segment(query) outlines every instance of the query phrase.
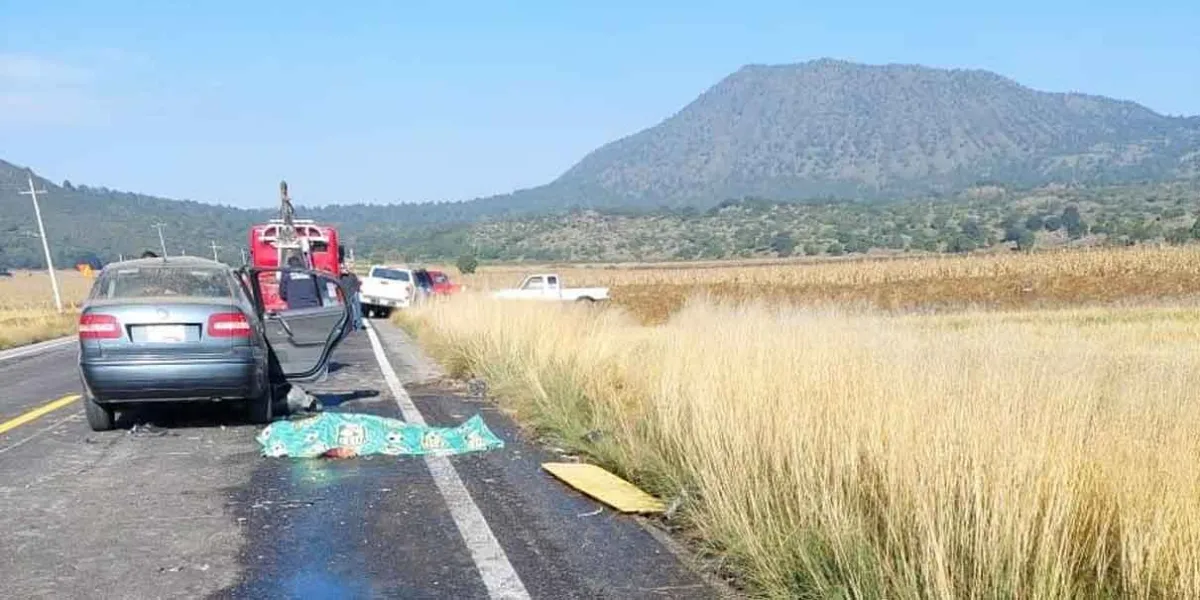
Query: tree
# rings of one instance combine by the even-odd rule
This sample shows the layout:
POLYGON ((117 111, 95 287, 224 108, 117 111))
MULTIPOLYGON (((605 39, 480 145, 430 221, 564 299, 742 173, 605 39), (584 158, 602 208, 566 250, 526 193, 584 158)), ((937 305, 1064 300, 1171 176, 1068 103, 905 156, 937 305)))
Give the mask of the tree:
POLYGON ((1020 234, 1016 240, 1017 249, 1021 251, 1028 251, 1033 249, 1036 243, 1036 237, 1033 231, 1025 229, 1020 234))
POLYGON ((772 239, 769 247, 781 257, 787 257, 792 255, 797 245, 797 243, 790 233, 786 232, 778 232, 772 239))
POLYGON ((478 259, 473 254, 461 255, 456 262, 457 269, 463 274, 471 274, 475 273, 478 267, 478 259))
POLYGON ((1062 228, 1062 222, 1060 217, 1051 215, 1043 220, 1043 226, 1046 231, 1056 231, 1062 228))
POLYGON ((1073 239, 1077 239, 1083 236, 1087 231, 1087 227, 1080 214, 1077 206, 1073 205, 1068 205, 1063 211, 1061 221, 1067 232, 1069 237, 1073 239))
POLYGON ((1190 230, 1191 236, 1195 239, 1200 239, 1200 218, 1197 218, 1194 222, 1190 230))
POLYGON ((1007 227, 1002 241, 1007 242, 1018 242, 1022 236, 1030 231, 1020 224, 1014 224, 1007 227))
POLYGON ((821 252, 821 248, 817 243, 813 242, 809 242, 804 245, 803 249, 805 255, 812 256, 819 255, 821 252))
POLYGON ((1044 226, 1044 221, 1042 216, 1038 215, 1030 215, 1025 222, 1025 228, 1031 231, 1036 231, 1042 229, 1044 226))
POLYGON ((953 253, 966 253, 975 250, 977 246, 974 240, 965 235, 961 234, 952 237, 947 245, 947 251, 953 253))
POLYGON ((827 249, 827 253, 832 256, 840 256, 844 254, 845 250, 841 243, 837 242, 834 242, 829 245, 827 249))
POLYGON ((1166 242, 1173 245, 1182 245, 1187 243, 1191 239, 1192 235, 1191 230, 1187 228, 1179 227, 1181 228, 1175 228, 1166 233, 1165 240, 1166 242))

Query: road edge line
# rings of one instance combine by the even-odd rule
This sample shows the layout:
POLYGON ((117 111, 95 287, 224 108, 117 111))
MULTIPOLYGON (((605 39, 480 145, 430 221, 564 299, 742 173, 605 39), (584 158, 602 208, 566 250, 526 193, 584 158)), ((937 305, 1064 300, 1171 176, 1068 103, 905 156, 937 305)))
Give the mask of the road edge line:
POLYGON ((66 336, 35 343, 15 347, 0 351, 0 362, 23 357, 35 355, 62 347, 67 345, 76 336, 66 336))
MULTIPOLYGON (((529 599, 530 595, 482 514, 448 457, 425 455, 426 464, 445 502, 491 598, 496 599, 529 599)), ((389 360, 374 326, 368 321, 363 322, 375 356, 385 380, 397 403, 405 420, 413 424, 426 425, 426 421, 405 390, 389 360)))

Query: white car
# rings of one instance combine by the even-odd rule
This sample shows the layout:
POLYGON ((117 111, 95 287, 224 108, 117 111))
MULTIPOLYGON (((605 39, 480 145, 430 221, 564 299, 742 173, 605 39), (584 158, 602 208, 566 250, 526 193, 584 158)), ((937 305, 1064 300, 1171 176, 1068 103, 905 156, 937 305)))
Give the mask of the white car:
POLYGON ((384 265, 372 265, 366 277, 361 279, 360 296, 363 314, 368 317, 387 317, 394 308, 406 308, 411 305, 416 295, 415 277, 412 270, 404 266, 384 265))
POLYGON ((518 288, 498 290, 491 294, 496 298, 553 301, 589 302, 604 301, 609 299, 609 288, 567 288, 563 286, 561 277, 556 274, 534 274, 526 277, 518 288))

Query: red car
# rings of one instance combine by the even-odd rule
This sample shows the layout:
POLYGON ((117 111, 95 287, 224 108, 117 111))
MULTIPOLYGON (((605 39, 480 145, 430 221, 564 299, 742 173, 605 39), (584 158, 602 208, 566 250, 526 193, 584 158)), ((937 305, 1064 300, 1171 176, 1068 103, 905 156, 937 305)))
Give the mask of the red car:
POLYGON ((462 290, 462 286, 452 282, 448 276, 443 271, 429 270, 428 273, 432 282, 432 292, 437 295, 450 295, 458 292, 462 290))

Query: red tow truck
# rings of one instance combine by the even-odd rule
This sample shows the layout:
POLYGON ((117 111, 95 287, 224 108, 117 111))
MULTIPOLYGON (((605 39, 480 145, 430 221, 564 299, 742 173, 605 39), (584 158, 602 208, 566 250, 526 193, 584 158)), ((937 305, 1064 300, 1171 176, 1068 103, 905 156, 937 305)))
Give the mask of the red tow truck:
MULTIPOLYGON (((338 231, 335 227, 319 224, 309 219, 295 219, 286 181, 280 183, 281 217, 251 227, 249 234, 249 262, 251 267, 270 268, 286 265, 286 256, 299 255, 304 263, 304 268, 323 271, 336 278, 343 273, 345 248, 340 244, 338 231)), ((264 306, 267 310, 283 310, 287 305, 279 296, 278 279, 272 278, 270 282, 264 281, 262 287, 264 306)))

